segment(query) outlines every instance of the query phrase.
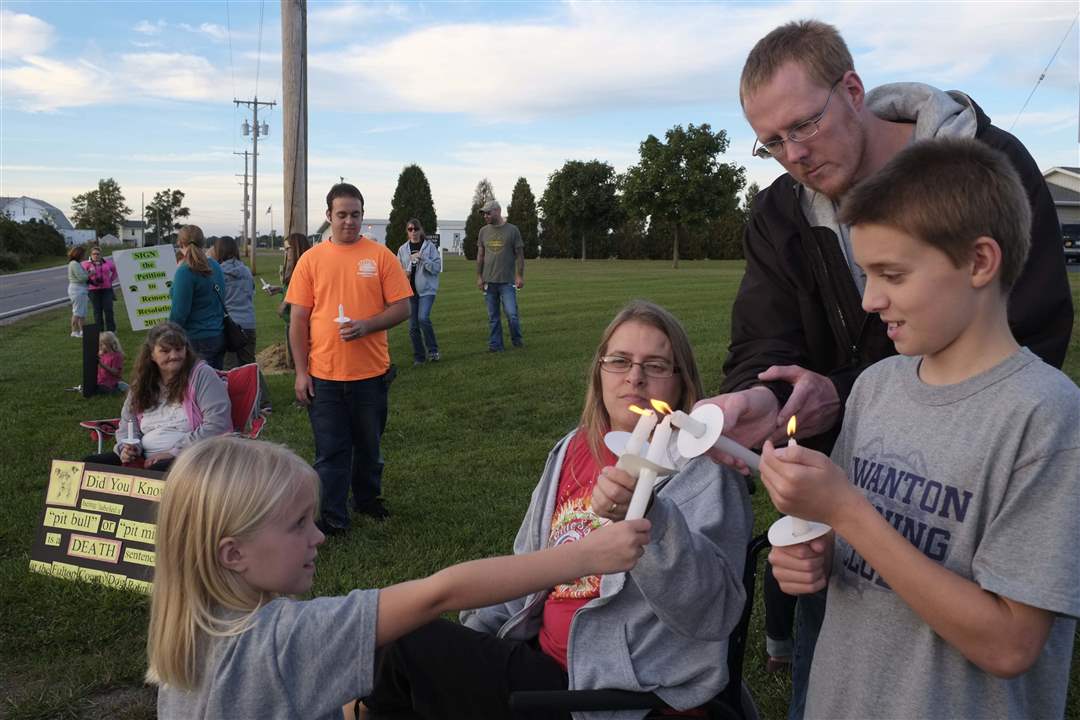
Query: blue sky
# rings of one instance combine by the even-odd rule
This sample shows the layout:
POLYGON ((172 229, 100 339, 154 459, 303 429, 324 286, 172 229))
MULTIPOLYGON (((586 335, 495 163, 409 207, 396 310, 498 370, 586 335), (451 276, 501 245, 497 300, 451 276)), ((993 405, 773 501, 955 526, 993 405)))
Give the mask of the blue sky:
MULTIPOLYGON (((365 192, 368 217, 386 217, 398 175, 405 164, 418 163, 428 175, 440 219, 464 219, 477 180, 488 176, 504 205, 518 176, 526 176, 538 198, 549 175, 569 159, 608 161, 621 171, 636 161, 639 142, 676 124, 705 123, 727 130, 732 143, 725 159, 746 166, 749 178, 765 185, 778 174, 778 165, 749 156, 754 136, 739 112, 736 83, 745 56, 755 41, 782 21, 816 16, 840 27, 867 87, 910 79, 968 92, 1000 127, 1013 128, 1042 168, 1078 164, 1079 50, 1075 0, 1060 2, 855 2, 691 3, 511 2, 309 3, 309 222, 313 231, 322 217, 325 191, 341 175, 365 192), (1063 37, 1065 43, 1021 117, 1016 115, 1063 37)), ((280 3, 275 0, 178 2, 5 2, 0 10, 0 195, 40 197, 68 211, 72 195, 94 188, 100 177, 116 177, 137 217, 141 199, 167 187, 185 190, 192 220, 211 234, 238 234, 241 217, 243 159, 232 154, 251 147, 239 128, 248 111, 235 108, 233 98, 280 101, 280 3)), ((271 133, 260 141, 259 228, 268 231, 272 204, 276 229, 282 225, 281 106, 260 113, 271 133)))

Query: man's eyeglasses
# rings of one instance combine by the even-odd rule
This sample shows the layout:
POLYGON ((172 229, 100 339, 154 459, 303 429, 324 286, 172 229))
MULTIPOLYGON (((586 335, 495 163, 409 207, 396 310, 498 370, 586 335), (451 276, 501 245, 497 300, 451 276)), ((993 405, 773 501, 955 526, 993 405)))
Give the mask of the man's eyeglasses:
POLYGON ((418 228, 414 226, 409 226, 406 228, 408 232, 414 232, 418 231, 418 228))
POLYGON ((783 146, 786 141, 805 142, 820 132, 820 122, 825 114, 834 92, 836 88, 844 78, 842 77, 833 84, 823 108, 816 116, 797 125, 789 131, 786 138, 778 139, 761 144, 759 140, 755 139, 753 154, 757 157, 764 159, 774 158, 782 152, 783 146))
POLYGON ((627 374, 634 365, 639 365, 646 376, 653 378, 669 378, 679 370, 672 363, 661 360, 650 360, 642 362, 633 362, 628 358, 616 355, 600 357, 600 368, 607 372, 617 374, 627 374))

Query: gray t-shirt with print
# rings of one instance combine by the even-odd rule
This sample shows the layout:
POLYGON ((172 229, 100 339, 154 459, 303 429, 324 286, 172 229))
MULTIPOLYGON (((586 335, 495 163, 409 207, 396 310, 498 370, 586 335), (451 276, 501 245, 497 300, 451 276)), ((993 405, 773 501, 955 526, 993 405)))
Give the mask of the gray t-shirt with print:
POLYGON ((897 356, 877 363, 861 375, 852 391, 833 458, 891 525, 929 558, 992 593, 1056 614, 1042 654, 1028 672, 1007 681, 979 669, 932 630, 849 544, 837 536, 824 623, 812 663, 806 718, 1050 718, 1063 716, 1076 619, 1080 614, 1080 555, 1075 550, 1080 531, 1080 388, 1024 348, 989 370, 954 386, 929 386, 918 379, 919 358, 897 356))
POLYGON ((158 691, 158 717, 164 720, 255 718, 309 718, 317 720, 341 720, 343 704, 368 694, 372 690, 378 595, 378 590, 356 590, 345 596, 300 601, 278 598, 257 610, 252 627, 238 636, 213 639, 206 651, 199 688, 187 692, 164 685, 158 691))
POLYGON ((519 229, 508 221, 500 225, 485 225, 479 231, 478 244, 484 248, 484 263, 481 277, 484 282, 493 283, 512 283, 515 279, 515 251, 523 251, 523 241, 519 229))

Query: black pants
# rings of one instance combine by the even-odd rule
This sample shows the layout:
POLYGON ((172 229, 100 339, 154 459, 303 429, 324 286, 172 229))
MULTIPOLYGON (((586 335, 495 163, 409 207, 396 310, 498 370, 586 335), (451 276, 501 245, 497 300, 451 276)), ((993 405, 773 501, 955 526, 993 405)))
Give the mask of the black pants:
POLYGON ((102 331, 116 331, 113 303, 114 305, 114 292, 112 288, 107 289, 89 290, 89 297, 93 307, 95 316, 95 322, 102 331))
POLYGON ((774 640, 791 642, 793 635, 793 630, 797 600, 797 596, 788 595, 781 590, 773 575, 771 563, 766 562, 763 584, 766 634, 774 640))
POLYGON ((531 643, 497 638, 445 620, 437 620, 385 646, 377 656, 373 693, 363 701, 374 714, 411 710, 426 720, 449 719, 476 720, 527 719, 534 720, 569 720, 569 713, 536 711, 511 714, 507 703, 510 693, 517 690, 566 690, 569 677, 559 664, 531 643))
MULTIPOLYGON (((92 454, 85 457, 82 461, 89 463, 108 465, 122 466, 123 462, 117 453, 113 451, 109 451, 101 454, 92 454)), ((171 457, 170 458, 156 462, 147 469, 155 471, 164 472, 168 470, 175 458, 171 457)))

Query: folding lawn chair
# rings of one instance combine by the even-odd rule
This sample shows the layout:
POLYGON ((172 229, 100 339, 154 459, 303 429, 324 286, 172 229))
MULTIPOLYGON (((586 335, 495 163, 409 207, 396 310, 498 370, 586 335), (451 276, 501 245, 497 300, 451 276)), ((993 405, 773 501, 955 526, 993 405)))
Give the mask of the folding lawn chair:
MULTIPOLYGON (((216 371, 225 383, 231 404, 231 418, 234 434, 251 439, 258 438, 268 419, 267 414, 260 410, 260 372, 257 364, 251 363, 225 371, 216 371)), ((89 430, 91 440, 96 441, 99 454, 103 452, 103 447, 106 437, 114 437, 120 424, 120 418, 79 422, 80 426, 89 430)))

